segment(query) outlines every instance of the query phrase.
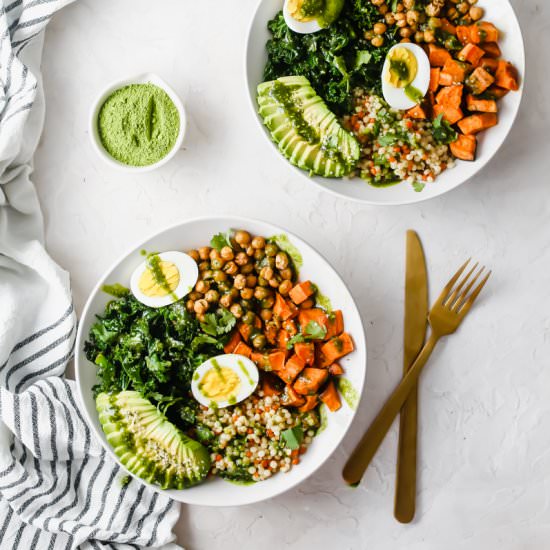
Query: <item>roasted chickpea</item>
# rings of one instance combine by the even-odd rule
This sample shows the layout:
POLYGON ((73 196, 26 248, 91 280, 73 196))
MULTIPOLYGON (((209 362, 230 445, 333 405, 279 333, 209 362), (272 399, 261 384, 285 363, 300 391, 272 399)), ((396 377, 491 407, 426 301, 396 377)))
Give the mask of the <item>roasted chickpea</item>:
POLYGON ((415 4, 415 0, 403 0, 403 4, 406 10, 412 10, 413 9, 415 4))
POLYGON ((280 276, 285 280, 291 280, 293 276, 292 270, 291 268, 287 268, 280 271, 280 276))
POLYGON ((234 287, 240 290, 241 290, 246 287, 246 276, 241 274, 239 274, 235 276, 233 283, 234 287))
POLYGON ((240 294, 238 290, 234 288, 232 288, 228 290, 228 293, 234 301, 235 300, 239 297, 240 294))
POLYGON ((284 296, 287 295, 292 288, 293 286, 291 281, 289 280, 285 280, 280 283, 280 284, 278 288, 279 293, 284 296))
POLYGON ((385 3, 386 0, 371 0, 371 3, 375 6, 379 6, 385 3))
POLYGON ((364 36, 365 39, 370 41, 375 35, 373 30, 369 30, 365 31, 363 36, 364 36))
POLYGON ((264 348, 267 342, 266 337, 262 334, 256 334, 252 339, 252 346, 256 349, 260 349, 264 348))
POLYGON ((265 253, 263 249, 256 249, 253 257, 256 261, 260 261, 265 257, 265 253))
POLYGON ((208 312, 209 304, 206 299, 200 299, 196 301, 194 305, 194 309, 195 313, 200 314, 204 314, 207 310, 208 312))
POLYGON ((268 281, 273 278, 274 274, 274 272, 273 268, 269 267, 263 267, 260 272, 260 276, 264 279, 268 280, 268 281))
POLYGON ((266 309, 262 309, 260 313, 260 318, 261 316, 262 320, 267 321, 271 320, 273 314, 272 310, 266 309))
POLYGON ((254 308, 254 303, 250 300, 245 299, 241 299, 240 303, 244 311, 245 310, 253 310, 254 308))
POLYGON ((429 29, 428 29, 424 31, 424 41, 428 43, 433 43, 435 40, 435 34, 433 30, 429 29))
POLYGON ((225 292, 229 292, 232 288, 231 284, 227 281, 225 281, 217 284, 218 290, 225 293, 225 292))
POLYGON ((457 9, 459 13, 464 14, 468 13, 470 6, 468 3, 469 2, 459 2, 461 3, 457 4, 457 9))
POLYGON ((400 29, 399 33, 402 38, 409 38, 413 33, 412 29, 411 29, 407 27, 400 29))
POLYGON ((243 309, 241 305, 239 304, 234 304, 230 306, 230 311, 235 317, 239 319, 242 317, 243 313, 243 309))
POLYGON ((382 4, 379 8, 378 10, 381 15, 385 15, 389 10, 389 8, 387 4, 382 4))
POLYGON ((251 288, 245 288, 241 290, 240 293, 241 298, 246 300, 250 300, 252 299, 254 294, 254 290, 251 288))
POLYGON ((267 287, 268 285, 268 281, 264 278, 261 276, 259 276, 258 279, 258 285, 261 287, 267 287))
POLYGON ((205 295, 205 299, 210 303, 216 303, 218 302, 220 297, 219 292, 213 289, 210 289, 205 295))
POLYGON ((275 298, 273 296, 269 296, 262 300, 261 301, 261 307, 265 309, 269 309, 272 308, 275 302, 275 298))
POLYGON ((222 282, 227 280, 227 274, 222 271, 218 270, 217 270, 213 272, 213 275, 214 281, 219 282, 217 283, 222 282))
POLYGON ((199 314, 196 314, 196 317, 199 322, 204 323, 206 319, 205 314, 203 313, 199 314))
POLYGON ((206 269, 208 270, 203 271, 201 275, 203 280, 208 280, 213 278, 213 271, 210 269, 206 269))
POLYGON ((228 246, 225 246, 221 249, 220 254, 222 259, 226 261, 232 260, 234 258, 234 254, 232 248, 228 246))
POLYGON ((382 23, 376 23, 373 28, 374 33, 377 35, 381 35, 385 33, 387 29, 387 28, 386 24, 382 23))
POLYGON ((279 251, 279 250, 278 246, 273 243, 268 243, 265 248, 266 255, 270 257, 272 256, 276 256, 276 255, 279 251))
POLYGON ((449 8, 447 12, 447 17, 452 20, 456 19, 459 17, 459 13, 456 8, 452 7, 453 8, 449 8))
POLYGON ((371 44, 375 47, 381 47, 384 43, 384 38, 381 36, 376 36, 371 40, 371 44))
POLYGON ((392 12, 388 12, 385 16, 386 23, 391 26, 392 25, 394 25, 396 20, 395 17, 395 16, 392 12))
POLYGON ((255 252, 256 248, 255 250, 250 244, 245 250, 247 255, 251 257, 254 256, 255 252))
POLYGON ((207 281, 201 280, 196 283, 195 288, 196 291, 201 293, 204 294, 210 289, 210 283, 207 281))
POLYGON ((221 297, 219 302, 222 307, 226 308, 230 308, 231 305, 233 301, 231 295, 229 294, 225 294, 222 296, 221 297))
POLYGON ((257 284, 257 278, 255 275, 251 274, 250 274, 246 276, 246 286, 252 288, 254 288, 257 284))
POLYGON ((251 235, 247 232, 243 230, 237 230, 234 237, 236 242, 242 247, 244 248, 245 247, 250 243, 251 239, 251 235))
POLYGON ((210 262, 208 261, 201 261, 198 266, 199 270, 199 271, 203 272, 209 270, 210 268, 210 262))
POLYGON ((205 246, 198 249, 199 256, 201 260, 207 260, 209 259, 210 249, 211 251, 210 247, 205 246))
POLYGON ((242 321, 246 324, 250 325, 254 324, 256 317, 256 316, 253 311, 248 311, 242 316, 242 321))
POLYGON ((265 248, 266 242, 265 238, 260 236, 257 236, 252 239, 252 247, 255 249, 261 249, 265 248))
POLYGON ((252 262, 241 267, 240 271, 242 272, 240 273, 247 275, 253 272, 254 270, 254 264, 253 266, 252 262))
POLYGON ((209 257, 211 261, 217 259, 221 259, 221 255, 219 251, 213 248, 213 249, 210 250, 209 257))
POLYGON ((411 10, 406 13, 406 19, 409 26, 416 26, 418 22, 418 12, 411 10))
POLYGON ((211 259, 211 265, 212 269, 217 270, 222 269, 225 264, 225 261, 220 257, 221 258, 217 258, 211 259))
POLYGON ((415 34, 415 41, 416 43, 420 43, 424 41, 424 32, 420 31, 417 31, 415 34))
POLYGON ((238 268, 237 264, 233 261, 229 261, 224 267, 223 269, 225 273, 232 276, 238 273, 238 268))
POLYGON ((262 300, 266 298, 271 294, 270 290, 261 286, 259 286, 254 289, 254 297, 259 300, 262 300))
POLYGON ((403 2, 402 4, 401 2, 397 4, 395 11, 399 13, 399 12, 403 12, 405 8, 404 7, 403 2))
POLYGON ((477 21, 483 17, 484 13, 484 12, 483 8, 479 7, 471 7, 469 11, 470 16, 473 21, 477 21))
POLYGON ((203 296, 204 295, 200 292, 196 291, 193 291, 189 293, 189 299, 194 300, 198 300, 202 298, 203 296))
POLYGON ((245 252, 239 252, 235 257, 234 262, 235 262, 237 266, 241 266, 245 265, 249 262, 249 258, 245 252))
POLYGON ((188 251, 187 254, 197 262, 200 260, 200 256, 198 250, 193 249, 193 250, 188 251))
POLYGON ((268 281, 270 287, 274 288, 278 288, 280 284, 280 278, 276 276, 268 281))
POLYGON ((400 28, 406 27, 407 26, 407 22, 406 19, 396 20, 396 26, 400 28))
POLYGON ((280 252, 276 255, 275 260, 275 265, 278 270, 282 270, 287 268, 289 264, 289 260, 288 255, 284 252, 280 252))
POLYGON ((186 308, 189 312, 193 312, 194 310, 194 303, 196 303, 192 300, 190 299, 186 301, 186 308))

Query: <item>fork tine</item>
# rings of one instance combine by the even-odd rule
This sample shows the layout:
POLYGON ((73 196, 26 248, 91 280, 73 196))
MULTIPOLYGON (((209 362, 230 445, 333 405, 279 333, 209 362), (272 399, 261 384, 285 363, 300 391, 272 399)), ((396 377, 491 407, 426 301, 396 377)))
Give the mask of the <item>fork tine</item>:
POLYGON ((437 303, 444 304, 448 296, 454 285, 461 275, 472 258, 469 258, 458 270, 455 274, 450 280, 444 288, 437 301, 437 303))
POLYGON ((462 316, 466 315, 476 299, 485 285, 492 273, 490 270, 487 274, 478 285, 458 311, 458 315, 462 316))
POLYGON ((447 300, 446 299, 445 305, 449 305, 451 307, 454 305, 461 290, 467 281, 468 281, 472 274, 478 266, 478 262, 477 262, 462 279, 460 283, 453 291, 447 300))
POLYGON ((475 275, 473 279, 469 283, 466 287, 456 299, 450 306, 452 311, 458 311, 465 302, 471 290, 485 269, 483 265, 475 275))

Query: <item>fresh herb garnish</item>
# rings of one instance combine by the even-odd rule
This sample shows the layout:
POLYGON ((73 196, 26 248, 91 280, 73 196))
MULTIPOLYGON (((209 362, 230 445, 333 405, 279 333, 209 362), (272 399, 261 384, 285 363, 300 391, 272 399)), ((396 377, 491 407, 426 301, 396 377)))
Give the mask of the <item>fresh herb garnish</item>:
POLYGON ((233 231, 229 231, 225 232, 221 232, 213 236, 210 242, 210 245, 219 252, 226 246, 233 248, 232 247, 231 239, 233 235, 233 231))
POLYGON ((126 287, 117 283, 110 285, 106 284, 101 287, 102 291, 115 297, 122 297, 127 295, 131 291, 126 287))
POLYGON ((456 132, 452 127, 447 120, 444 119, 442 114, 441 114, 435 118, 432 124, 433 124, 432 134, 436 142, 442 144, 448 144, 452 143, 456 140, 458 136, 456 132))
POLYGON ((290 349, 297 343, 305 342, 311 340, 323 340, 327 333, 327 328, 314 321, 310 321, 306 326, 303 333, 299 333, 292 337, 287 343, 287 348, 290 349))
POLYGON ((420 182, 414 182, 413 181, 412 186, 415 192, 420 192, 424 189, 425 185, 424 183, 420 182))
POLYGON ((232 330, 236 323, 236 318, 228 309, 221 308, 215 313, 209 313, 205 314, 205 320, 201 324, 202 331, 213 337, 225 335, 232 330))
POLYGON ((299 448, 302 442, 304 437, 303 428, 300 426, 295 426, 295 427, 282 431, 280 436, 286 447, 292 450, 295 450, 299 448))

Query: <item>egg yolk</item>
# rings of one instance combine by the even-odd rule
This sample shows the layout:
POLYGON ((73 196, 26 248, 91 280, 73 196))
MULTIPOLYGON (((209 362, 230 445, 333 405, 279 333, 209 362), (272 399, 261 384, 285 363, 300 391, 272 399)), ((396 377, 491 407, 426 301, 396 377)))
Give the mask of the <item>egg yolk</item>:
POLYGON ((402 47, 395 47, 389 55, 388 62, 389 60, 388 69, 386 75, 386 80, 393 86, 397 88, 404 88, 410 84, 416 77, 418 70, 418 63, 416 57, 409 49, 402 47))
POLYGON ((206 372, 199 384, 199 389, 205 397, 216 402, 224 400, 230 400, 236 396, 241 385, 240 377, 230 368, 220 366, 215 363, 214 367, 206 372))
POLYGON ((140 290, 145 296, 152 297, 162 297, 172 293, 178 286, 180 279, 180 274, 178 269, 174 263, 165 261, 159 261, 154 265, 154 269, 148 268, 144 270, 139 280, 138 286, 140 290))
POLYGON ((324 5, 324 0, 289 0, 288 7, 290 15, 298 21, 305 22, 312 21, 322 12, 324 5))

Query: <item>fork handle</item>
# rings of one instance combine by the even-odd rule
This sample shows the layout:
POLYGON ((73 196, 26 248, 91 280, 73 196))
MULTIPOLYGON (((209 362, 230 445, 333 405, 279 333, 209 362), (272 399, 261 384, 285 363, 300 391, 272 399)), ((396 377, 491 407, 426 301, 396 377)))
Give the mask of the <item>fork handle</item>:
POLYGON ((411 391, 415 388, 422 370, 440 337, 432 333, 413 364, 386 402, 349 458, 343 470, 343 477, 348 484, 355 485, 359 483, 363 475, 411 391))

